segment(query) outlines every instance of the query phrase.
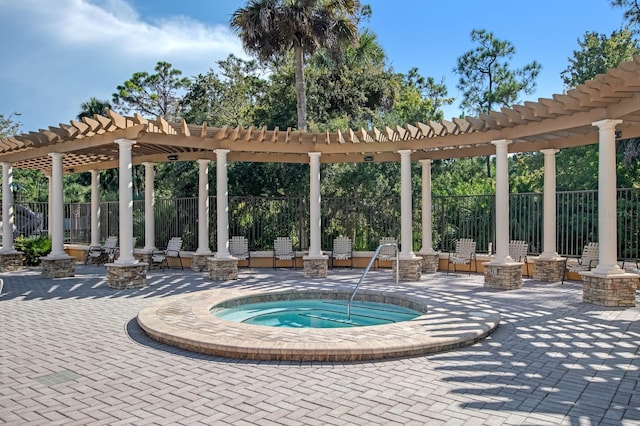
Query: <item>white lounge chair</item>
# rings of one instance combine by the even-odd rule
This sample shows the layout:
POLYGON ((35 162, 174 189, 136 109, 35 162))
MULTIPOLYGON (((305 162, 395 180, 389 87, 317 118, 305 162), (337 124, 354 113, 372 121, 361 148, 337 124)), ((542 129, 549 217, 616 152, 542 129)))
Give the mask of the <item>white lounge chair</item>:
POLYGON ((353 257, 352 242, 350 238, 345 236, 340 236, 335 238, 333 242, 333 246, 331 254, 331 266, 333 269, 335 260, 349 260, 351 270, 353 267, 353 257))
POLYGON ((180 268, 184 269, 182 261, 180 255, 180 251, 182 247, 183 242, 181 237, 172 237, 167 244, 167 248, 163 250, 159 249, 152 251, 151 263, 161 265, 164 271, 165 268, 171 268, 168 263, 167 258, 177 258, 180 264, 180 268))
POLYGON ((287 260, 291 261, 294 269, 296 269, 296 257, 295 252, 293 249, 292 240, 288 237, 277 237, 274 241, 273 266, 274 269, 276 269, 278 259, 279 261, 287 260))
POLYGON ((528 253, 528 244, 526 241, 518 240, 511 240, 509 243, 509 255, 514 261, 519 262, 524 262, 526 269, 526 276, 528 277, 530 276, 529 271, 527 255, 528 253))
POLYGON ((379 241, 379 245, 391 244, 395 244, 396 246, 385 246, 381 248, 376 259, 377 266, 379 267, 379 261, 394 261, 396 258, 397 247, 397 242, 396 238, 392 237, 382 237, 379 241))
POLYGON ((233 236, 229 242, 229 251, 232 256, 240 260, 247 260, 247 266, 250 267, 250 252, 248 247, 248 243, 247 239, 243 236, 233 236))
POLYGON ((114 258, 117 251, 118 237, 116 236, 108 236, 103 245, 94 245, 89 247, 85 260, 85 264, 94 263, 99 264, 103 264, 108 261, 111 262, 114 258))
POLYGON ((456 265, 469 264, 469 276, 474 266, 476 272, 477 272, 476 251, 476 242, 472 239, 457 239, 454 252, 450 252, 448 257, 447 274, 450 272, 450 265, 454 265, 454 272, 456 272, 456 265))
POLYGON ((564 283, 567 271, 577 273, 589 271, 598 264, 599 258, 599 243, 595 242, 589 242, 584 247, 580 258, 577 259, 577 262, 568 262, 568 258, 565 262, 565 269, 562 280, 562 283, 564 283))

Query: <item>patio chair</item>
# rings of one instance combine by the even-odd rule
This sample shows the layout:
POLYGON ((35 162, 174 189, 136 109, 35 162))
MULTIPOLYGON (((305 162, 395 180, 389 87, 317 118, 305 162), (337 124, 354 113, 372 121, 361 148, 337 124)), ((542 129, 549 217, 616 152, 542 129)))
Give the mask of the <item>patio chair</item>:
POLYGON ((565 260, 565 269, 563 274, 562 283, 563 284, 565 280, 567 271, 577 273, 589 271, 598 264, 599 258, 599 243, 595 242, 589 242, 584 247, 580 258, 578 258, 576 262, 569 263, 568 260, 565 260))
POLYGON ((273 268, 276 269, 278 259, 281 261, 288 260, 292 262, 293 269, 296 269, 296 255, 293 249, 292 240, 288 237, 277 237, 274 241, 273 264, 273 268))
POLYGON ((526 241, 518 240, 511 240, 509 243, 509 255, 514 261, 519 262, 524 262, 526 269, 526 276, 530 278, 527 255, 528 253, 528 244, 526 241))
POLYGON ((167 258, 177 258, 180 264, 180 268, 184 270, 183 264, 180 255, 180 251, 182 247, 183 242, 181 237, 172 237, 168 242, 165 250, 157 249, 152 252, 151 261, 151 265, 158 264, 162 266, 163 271, 167 268, 171 269, 168 262, 167 258))
POLYGON ((379 267, 379 261, 393 261, 396 259, 397 243, 396 238, 392 237, 382 237, 379 241, 379 245, 388 244, 396 244, 396 246, 386 246, 381 248, 376 259, 377 266, 379 267))
POLYGON ((624 259, 622 262, 622 269, 629 273, 631 273, 640 274, 640 259, 624 259))
POLYGON ((112 261, 117 250, 118 236, 108 236, 103 245, 94 245, 89 247, 85 260, 85 264, 94 263, 99 264, 103 264, 108 261, 112 261))
POLYGON ((454 265, 454 272, 456 272, 456 265, 469 264, 469 276, 472 270, 472 266, 475 266, 475 272, 477 272, 476 251, 476 242, 472 239, 457 239, 455 246, 455 251, 448 254, 447 274, 449 274, 450 269, 450 265, 454 265))
POLYGON ((232 256, 240 260, 247 260, 248 263, 247 266, 250 267, 250 251, 249 251, 247 238, 243 236, 233 236, 229 243, 229 251, 232 256))
POLYGON ((330 258, 331 258, 331 268, 333 268, 335 260, 349 260, 351 270, 353 267, 353 257, 352 242, 350 238, 345 236, 339 236, 333 240, 333 246, 330 258))

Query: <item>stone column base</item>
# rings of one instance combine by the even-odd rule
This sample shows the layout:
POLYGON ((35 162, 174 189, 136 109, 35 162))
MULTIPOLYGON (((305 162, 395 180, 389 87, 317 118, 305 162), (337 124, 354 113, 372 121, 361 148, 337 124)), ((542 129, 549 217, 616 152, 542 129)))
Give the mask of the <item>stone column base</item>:
POLYGON ((42 267, 42 276, 46 278, 54 278, 75 277, 75 264, 76 260, 75 257, 70 256, 60 257, 49 257, 45 256, 40 258, 42 267))
POLYGON ((417 253, 417 257, 418 256, 422 258, 422 273, 433 273, 437 272, 439 265, 439 253, 417 253))
POLYGON ((602 275, 591 272, 581 272, 583 279, 583 302, 601 306, 612 307, 636 307, 636 288, 638 284, 638 275, 627 273, 612 275, 602 275))
POLYGON ((196 272, 205 272, 209 270, 209 266, 208 259, 212 257, 213 253, 199 254, 194 253, 192 258, 192 262, 191 269, 196 272))
POLYGON ((131 265, 121 265, 113 263, 106 264, 107 274, 107 282, 109 287, 119 289, 140 288, 145 286, 146 282, 146 271, 149 264, 142 262, 131 265))
POLYGON ((562 258, 548 259, 533 258, 535 268, 534 275, 534 279, 545 282, 557 282, 562 281, 566 265, 566 259, 562 258))
POLYGON ((312 258, 308 257, 303 257, 303 270, 305 278, 326 278, 328 274, 328 256, 324 256, 319 258, 317 257, 312 258))
POLYGON ((151 261, 152 259, 152 253, 150 252, 134 252, 134 258, 140 262, 148 264, 148 269, 152 269, 153 265, 151 261))
POLYGON ((4 272, 15 271, 23 269, 24 253, 17 251, 13 251, 15 252, 0 253, 0 272, 4 272))
POLYGON ((522 267, 523 263, 516 262, 501 264, 494 264, 488 262, 483 264, 484 268, 484 276, 485 280, 484 285, 485 288, 491 288, 503 290, 512 290, 522 288, 522 267))
POLYGON ((234 280, 238 278, 238 259, 233 258, 225 259, 220 259, 213 257, 209 256, 207 259, 208 265, 209 277, 213 280, 219 281, 234 280))
MULTIPOLYGON (((416 257, 412 259, 400 259, 399 279, 403 281, 413 281, 420 280, 422 272, 422 257, 416 257)), ((394 260, 392 270, 395 277, 396 271, 396 263, 394 260)))

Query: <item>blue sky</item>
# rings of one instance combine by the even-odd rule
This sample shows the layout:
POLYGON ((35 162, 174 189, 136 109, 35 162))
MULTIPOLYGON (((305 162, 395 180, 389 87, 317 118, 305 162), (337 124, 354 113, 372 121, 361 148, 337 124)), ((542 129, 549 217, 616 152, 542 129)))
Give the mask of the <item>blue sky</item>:
MULTIPOLYGON (((246 57, 237 38, 229 29, 228 22, 233 11, 246 3, 242 0, 0 0, 0 39, 2 43, 3 62, 0 68, 0 113, 6 116, 14 112, 20 113, 21 130, 26 132, 70 122, 79 112, 81 103, 92 97, 109 100, 115 89, 137 71, 152 71, 157 61, 168 61, 189 77, 206 72, 231 53, 246 57)), ((456 88, 457 78, 453 71, 457 58, 473 47, 468 36, 473 28, 492 30, 498 38, 511 41, 517 49, 512 66, 521 66, 535 59, 543 65, 536 93, 522 100, 534 100, 564 91, 559 73, 567 67, 569 58, 586 30, 609 34, 623 25, 622 10, 609 7, 609 0, 542 0, 526 2, 516 0, 462 1, 404 0, 369 0, 374 15, 368 25, 377 35, 395 71, 404 73, 412 67, 418 67, 422 75, 444 80, 451 95, 457 98, 453 106, 445 110, 445 118, 459 115, 460 96, 456 88)))

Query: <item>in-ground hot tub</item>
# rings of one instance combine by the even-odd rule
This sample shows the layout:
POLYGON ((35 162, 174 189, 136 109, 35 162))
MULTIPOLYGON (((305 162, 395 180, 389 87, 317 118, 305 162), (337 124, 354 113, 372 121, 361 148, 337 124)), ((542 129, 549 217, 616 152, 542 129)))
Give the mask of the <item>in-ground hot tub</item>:
POLYGON ((485 337, 497 327, 500 319, 497 313, 481 311, 467 311, 457 306, 452 309, 442 305, 428 305, 427 301, 389 293, 360 291, 355 299, 359 302, 383 303, 415 310, 420 314, 412 319, 380 325, 339 328, 279 328, 228 321, 214 316, 211 312, 247 304, 302 299, 315 299, 344 302, 351 296, 349 291, 282 291, 265 293, 259 290, 233 289, 216 289, 170 297, 162 299, 140 311, 137 318, 140 326, 150 337, 160 342, 201 353, 233 358, 264 360, 317 361, 350 361, 383 359, 412 356, 444 351, 471 344, 485 337))

